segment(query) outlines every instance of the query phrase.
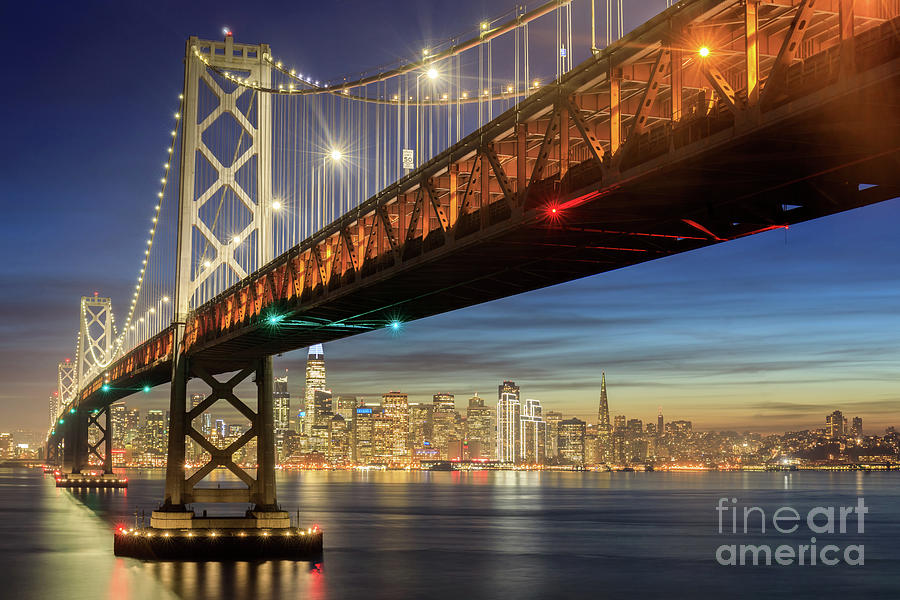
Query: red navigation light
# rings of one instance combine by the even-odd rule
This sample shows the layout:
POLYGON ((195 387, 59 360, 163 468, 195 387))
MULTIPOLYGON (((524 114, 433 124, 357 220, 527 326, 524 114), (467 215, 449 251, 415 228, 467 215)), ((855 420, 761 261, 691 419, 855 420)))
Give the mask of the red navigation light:
POLYGON ((99 296, 99 292, 98 291, 94 291, 93 295, 95 296, 93 297, 97 297, 99 296))
POLYGON ((70 362, 70 358, 66 358, 65 361, 67 363, 69 363, 70 362))

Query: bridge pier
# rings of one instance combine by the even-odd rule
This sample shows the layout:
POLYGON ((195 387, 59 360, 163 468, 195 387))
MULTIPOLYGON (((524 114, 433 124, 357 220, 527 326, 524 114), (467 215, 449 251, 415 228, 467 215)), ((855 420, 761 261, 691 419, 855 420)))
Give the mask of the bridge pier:
MULTIPOLYGON (((62 458, 61 473, 56 479, 56 487, 87 487, 122 488, 127 487, 127 478, 114 475, 112 457, 112 424, 110 410, 107 406, 90 412, 81 407, 72 408, 64 419, 63 428, 62 458), (102 464, 102 473, 91 472, 90 458, 93 454, 102 464), (90 429, 93 424, 101 435, 95 442, 91 442, 90 429)), ((52 451, 53 444, 48 444, 48 456, 52 451)), ((55 454, 60 455, 58 446, 55 454)))
POLYGON ((80 474, 83 469, 87 467, 88 461, 88 419, 84 410, 77 407, 65 416, 63 425, 65 429, 64 436, 65 441, 63 455, 63 474, 80 474))
POLYGON ((115 550, 116 555, 148 559, 176 559, 209 560, 220 558, 305 558, 322 552, 322 532, 316 528, 301 529, 277 504, 275 478, 275 450, 272 359, 268 357, 247 361, 244 367, 225 381, 218 380, 200 363, 181 355, 173 366, 173 379, 171 392, 168 455, 165 497, 163 505, 151 514, 150 527, 116 531, 115 550), (227 401, 250 421, 250 429, 225 448, 218 448, 193 426, 193 421, 219 400, 227 401), (242 515, 209 517, 196 514, 191 504, 219 503, 252 504, 242 515), (206 487, 201 485, 205 477, 221 466, 235 474, 245 487, 236 488, 206 487), (185 467, 188 437, 209 454, 209 460, 188 476, 185 467), (209 393, 198 405, 189 409, 186 404, 188 380, 198 377, 210 387, 209 393), (255 439, 256 477, 252 476, 234 460, 234 454, 255 439), (252 375, 256 386, 257 405, 255 411, 237 396, 236 388, 252 375))

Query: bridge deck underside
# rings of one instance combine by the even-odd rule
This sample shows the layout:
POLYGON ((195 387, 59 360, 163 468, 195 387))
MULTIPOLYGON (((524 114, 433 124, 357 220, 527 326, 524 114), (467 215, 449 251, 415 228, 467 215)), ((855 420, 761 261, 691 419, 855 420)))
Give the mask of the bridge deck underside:
MULTIPOLYGON (((191 355, 216 370, 232 370, 232 358, 269 355, 348 336, 389 323, 392 319, 413 320, 714 244, 771 228, 792 224, 900 196, 896 140, 900 138, 898 80, 894 75, 821 104, 808 111, 788 115, 743 137, 724 132, 717 144, 713 137, 700 147, 673 153, 608 187, 588 186, 556 201, 557 215, 547 211, 548 202, 471 236, 447 244, 443 233, 433 232, 433 249, 405 262, 390 257, 376 274, 329 290, 320 287, 313 297, 278 303, 273 309, 285 317, 276 326, 247 326, 197 345, 191 355), (877 186, 860 190, 860 183, 877 186)), ((884 70, 898 72, 893 63, 884 70)))

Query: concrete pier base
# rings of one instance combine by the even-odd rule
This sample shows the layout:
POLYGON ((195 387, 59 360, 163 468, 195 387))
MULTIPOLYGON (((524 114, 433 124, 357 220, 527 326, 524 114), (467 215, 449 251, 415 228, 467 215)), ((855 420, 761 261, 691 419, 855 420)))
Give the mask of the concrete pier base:
POLYGON ((201 529, 208 530, 225 529, 229 530, 242 529, 282 529, 286 530, 291 528, 290 515, 285 511, 272 511, 254 510, 248 511, 244 517, 230 517, 226 516, 212 517, 197 517, 193 511, 159 511, 152 511, 150 524, 151 528, 162 530, 201 529))
POLYGON ((127 488, 128 484, 128 480, 125 476, 113 474, 99 474, 99 475, 75 473, 61 473, 55 475, 56 487, 75 488, 127 488))
POLYGON ((114 555, 145 560, 211 561, 226 560, 250 561, 274 559, 297 560, 314 560, 323 554, 323 532, 317 529, 281 528, 221 528, 161 529, 150 527, 137 529, 118 529, 114 537, 114 555))

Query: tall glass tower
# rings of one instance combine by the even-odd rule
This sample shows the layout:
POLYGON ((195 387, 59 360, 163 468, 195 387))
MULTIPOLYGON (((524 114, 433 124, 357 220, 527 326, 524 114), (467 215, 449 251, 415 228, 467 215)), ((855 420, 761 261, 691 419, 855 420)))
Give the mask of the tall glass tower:
POLYGON ((519 396, 519 388, 513 381, 504 381, 499 387, 498 391, 499 397, 497 407, 497 460, 506 463, 515 463, 519 462, 521 454, 520 438, 521 416, 521 406, 519 396))
POLYGON ((304 414, 300 420, 300 429, 302 434, 310 435, 311 427, 316 423, 316 390, 326 390, 326 373, 323 347, 320 343, 309 347, 306 370, 304 401, 304 414))

